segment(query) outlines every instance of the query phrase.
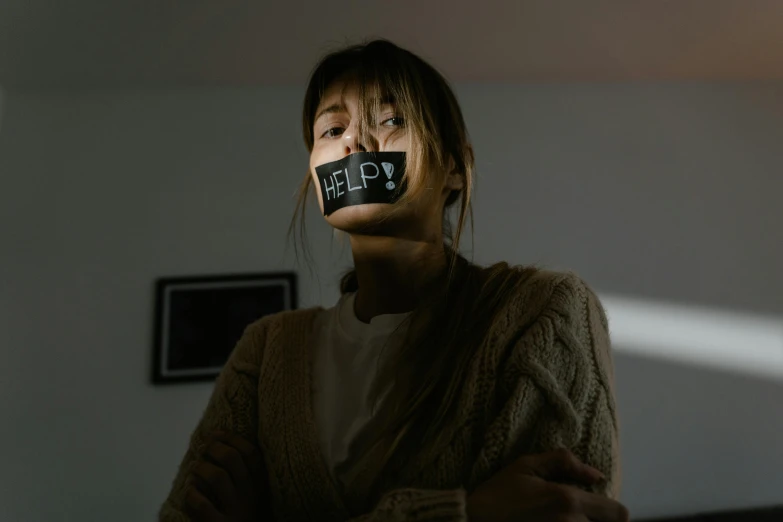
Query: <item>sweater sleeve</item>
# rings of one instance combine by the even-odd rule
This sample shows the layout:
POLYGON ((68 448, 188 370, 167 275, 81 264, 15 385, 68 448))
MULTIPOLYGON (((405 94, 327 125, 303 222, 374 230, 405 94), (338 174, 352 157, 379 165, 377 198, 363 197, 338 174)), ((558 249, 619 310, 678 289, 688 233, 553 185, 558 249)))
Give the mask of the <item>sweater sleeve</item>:
POLYGON ((598 469, 607 477, 607 481, 591 490, 615 499, 619 496, 620 471, 618 429, 614 392, 614 373, 607 318, 598 297, 578 276, 569 274, 555 282, 549 301, 535 321, 519 335, 501 375, 499 385, 505 398, 501 412, 489 427, 485 444, 473 475, 478 483, 522 455, 547 452, 562 447, 569 449, 583 462, 598 469))
POLYGON ((571 451, 584 462, 602 471, 608 479, 606 483, 599 485, 595 491, 615 499, 619 498, 620 482, 619 430, 614 389, 614 369, 607 316, 598 296, 579 278, 573 276, 556 291, 553 307, 555 311, 570 310, 569 318, 560 324, 553 343, 556 349, 567 352, 573 361, 573 369, 559 376, 562 395, 571 403, 575 420, 576 434, 562 438, 571 451))
POLYGON ((160 522, 189 522, 190 518, 183 513, 184 498, 189 484, 189 477, 205 447, 207 439, 210 434, 220 430, 240 435, 251 441, 257 440, 258 426, 258 383, 261 361, 261 347, 263 346, 264 322, 259 321, 247 327, 220 373, 209 401, 200 421, 191 436, 188 448, 180 464, 170 492, 158 513, 160 522))

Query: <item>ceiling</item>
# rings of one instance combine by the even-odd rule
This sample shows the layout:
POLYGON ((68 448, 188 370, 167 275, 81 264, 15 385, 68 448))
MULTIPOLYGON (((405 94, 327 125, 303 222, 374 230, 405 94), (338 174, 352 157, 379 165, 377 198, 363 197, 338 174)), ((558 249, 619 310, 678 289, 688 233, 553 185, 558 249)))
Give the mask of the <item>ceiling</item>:
POLYGON ((247 0, 0 0, 0 86, 19 89, 107 88, 197 86, 239 86, 303 83, 319 55, 343 44, 371 37, 385 37, 422 55, 456 82, 583 82, 701 80, 716 81, 783 80, 783 0, 540 0, 536 1, 450 0, 279 1, 247 0))

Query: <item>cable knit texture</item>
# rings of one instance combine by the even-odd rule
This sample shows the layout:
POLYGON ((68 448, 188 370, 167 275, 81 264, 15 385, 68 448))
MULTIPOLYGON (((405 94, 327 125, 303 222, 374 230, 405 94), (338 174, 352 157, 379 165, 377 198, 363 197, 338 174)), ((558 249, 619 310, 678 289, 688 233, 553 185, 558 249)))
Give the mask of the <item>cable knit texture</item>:
POLYGON ((312 353, 310 341, 318 308, 286 312, 262 318, 247 328, 219 377, 207 408, 193 433, 169 495, 161 509, 158 519, 165 522, 189 521, 182 509, 188 478, 209 434, 216 430, 231 431, 258 443, 268 467, 268 487, 262 494, 270 510, 264 520, 293 521, 465 521, 466 494, 520 456, 565 447, 609 477, 607 482, 593 490, 617 499, 620 476, 618 429, 613 388, 613 367, 606 314, 594 292, 575 274, 537 270, 523 285, 518 295, 498 316, 475 351, 457 411, 459 416, 442 447, 421 448, 416 455, 410 455, 402 473, 394 478, 359 476, 343 492, 332 479, 320 451, 312 407, 312 353), (366 496, 370 483, 379 478, 386 493, 377 501, 366 496))

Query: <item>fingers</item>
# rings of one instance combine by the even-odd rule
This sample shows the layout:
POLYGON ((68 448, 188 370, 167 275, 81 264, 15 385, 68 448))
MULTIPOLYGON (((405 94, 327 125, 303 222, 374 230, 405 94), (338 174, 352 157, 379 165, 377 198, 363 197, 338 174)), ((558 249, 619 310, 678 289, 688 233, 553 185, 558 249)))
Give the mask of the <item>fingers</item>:
POLYGON ((213 440, 221 443, 231 448, 238 453, 244 463, 246 470, 254 480, 263 480, 266 476, 266 471, 263 457, 260 450, 253 444, 241 436, 231 433, 219 431, 213 434, 213 440))
POLYGON ((200 482, 209 481, 201 490, 209 499, 210 495, 217 498, 215 505, 222 514, 231 516, 246 509, 251 509, 259 502, 258 496, 267 480, 266 470, 261 452, 256 446, 241 436, 225 432, 216 432, 210 435, 200 461, 210 465, 198 466, 199 474, 194 473, 194 478, 200 482))
POLYGON ((225 470, 228 474, 234 487, 237 488, 252 482, 249 471, 241 454, 234 448, 220 441, 215 441, 206 448, 204 455, 204 459, 225 470))
POLYGON ((629 522, 629 513, 626 507, 614 500, 601 495, 584 491, 574 487, 566 486, 562 486, 563 489, 564 501, 576 506, 576 511, 583 513, 587 516, 589 520, 597 522, 629 522))
POLYGON ((225 522, 224 518, 215 507, 213 503, 202 493, 196 488, 191 485, 186 494, 183 507, 185 514, 189 516, 192 522, 225 522))
POLYGON ((203 460, 196 463, 193 469, 193 473, 194 481, 200 490, 199 493, 212 502, 213 507, 217 510, 219 507, 223 509, 227 506, 233 506, 236 502, 236 494, 234 485, 228 471, 221 467, 209 461, 203 460))
POLYGON ((596 469, 583 463, 572 453, 563 447, 552 452, 522 457, 517 461, 523 466, 545 480, 561 482, 569 482, 590 485, 605 479, 604 475, 596 469))

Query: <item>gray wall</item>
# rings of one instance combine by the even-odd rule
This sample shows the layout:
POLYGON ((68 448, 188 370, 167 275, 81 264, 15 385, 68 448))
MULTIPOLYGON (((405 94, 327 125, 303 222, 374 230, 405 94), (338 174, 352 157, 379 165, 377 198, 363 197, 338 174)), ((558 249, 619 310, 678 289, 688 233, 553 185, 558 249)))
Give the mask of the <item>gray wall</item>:
POLYGON ((0 130, 2 130, 3 112, 5 95, 5 91, 1 85, 0 88, 0 130))
MULTIPOLYGON (((293 255, 285 250, 285 236, 297 182, 306 171, 306 156, 298 135, 300 88, 59 94, 7 93, 0 139, 0 445, 5 451, 0 479, 0 521, 103 520, 135 522, 152 519, 167 490, 190 433, 207 401, 210 383, 157 388, 149 385, 152 327, 152 281, 156 276, 274 270, 295 267, 293 255)), ((674 303, 783 318, 783 211, 779 202, 783 189, 783 86, 693 85, 463 86, 458 89, 478 154, 475 261, 535 262, 579 271, 602 295, 674 303)), ((617 391, 623 431, 624 500, 636 517, 783 502, 783 382, 739 372, 724 371, 638 354, 617 345, 617 391)), ((318 280, 302 269, 302 305, 332 304, 337 296, 335 279, 351 258, 314 210, 309 221, 318 280)))

